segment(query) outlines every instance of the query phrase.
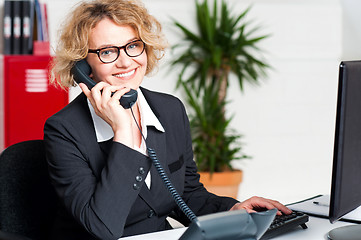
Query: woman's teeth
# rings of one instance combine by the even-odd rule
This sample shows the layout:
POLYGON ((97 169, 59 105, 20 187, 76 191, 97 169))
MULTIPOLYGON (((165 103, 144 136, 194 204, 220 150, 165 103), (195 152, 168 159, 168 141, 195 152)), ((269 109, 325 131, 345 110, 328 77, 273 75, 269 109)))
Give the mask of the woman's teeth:
POLYGON ((116 77, 123 77, 132 76, 130 75, 134 74, 135 70, 135 69, 131 71, 130 72, 113 75, 116 77))

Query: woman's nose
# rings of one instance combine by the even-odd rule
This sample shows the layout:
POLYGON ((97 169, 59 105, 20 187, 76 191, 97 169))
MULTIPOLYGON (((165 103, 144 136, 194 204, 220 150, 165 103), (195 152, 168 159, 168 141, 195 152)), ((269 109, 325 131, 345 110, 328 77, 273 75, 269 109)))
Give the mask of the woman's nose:
POLYGON ((132 61, 131 57, 130 57, 125 53, 124 49, 120 49, 119 56, 117 60, 116 61, 116 66, 122 68, 126 68, 130 66, 132 61))

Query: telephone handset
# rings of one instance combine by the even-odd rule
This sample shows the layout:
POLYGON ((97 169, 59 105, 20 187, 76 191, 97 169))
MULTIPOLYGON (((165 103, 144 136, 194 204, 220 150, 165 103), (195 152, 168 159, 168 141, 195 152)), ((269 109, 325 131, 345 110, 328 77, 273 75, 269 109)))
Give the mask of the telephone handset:
MULTIPOLYGON (((92 70, 90 66, 85 59, 84 59, 75 63, 75 64, 71 70, 71 72, 73 75, 75 81, 79 84, 79 83, 83 83, 90 89, 96 85, 96 83, 88 76, 91 74, 92 70)), ((137 99, 137 91, 133 89, 131 89, 131 90, 123 95, 119 100, 121 105, 126 109, 130 108, 133 106, 137 99)))

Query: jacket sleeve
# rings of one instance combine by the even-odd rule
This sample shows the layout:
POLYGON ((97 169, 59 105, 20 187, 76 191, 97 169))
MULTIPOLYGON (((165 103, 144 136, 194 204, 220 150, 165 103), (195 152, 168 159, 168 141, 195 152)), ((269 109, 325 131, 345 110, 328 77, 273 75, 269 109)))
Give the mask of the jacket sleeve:
POLYGON ((150 163, 144 155, 125 146, 119 143, 113 142, 108 158, 104 162, 104 166, 100 166, 101 170, 99 174, 95 175, 89 160, 92 157, 87 154, 95 151, 89 151, 87 144, 84 144, 84 134, 81 129, 75 128, 71 123, 63 121, 60 117, 51 117, 46 123, 44 129, 44 137, 50 176, 57 193, 67 209, 80 224, 86 228, 88 232, 100 239, 117 239, 122 236, 126 220, 130 210, 138 195, 144 180, 135 187, 135 176, 139 173, 139 169, 143 167, 145 175, 149 171, 150 163))

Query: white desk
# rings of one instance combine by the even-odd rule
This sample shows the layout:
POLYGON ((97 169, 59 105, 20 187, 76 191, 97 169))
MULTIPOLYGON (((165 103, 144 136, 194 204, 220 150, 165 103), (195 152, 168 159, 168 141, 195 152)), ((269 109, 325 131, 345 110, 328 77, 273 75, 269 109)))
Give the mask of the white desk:
MULTIPOLYGON (((308 223, 305 224, 309 227, 307 229, 303 229, 300 227, 272 239, 279 240, 323 240, 327 239, 327 235, 328 231, 341 226, 351 225, 351 223, 343 222, 340 221, 332 224, 326 219, 314 217, 310 217, 308 223)), ((177 240, 182 235, 186 228, 180 228, 171 230, 145 234, 122 238, 120 239, 129 240, 177 240)))

